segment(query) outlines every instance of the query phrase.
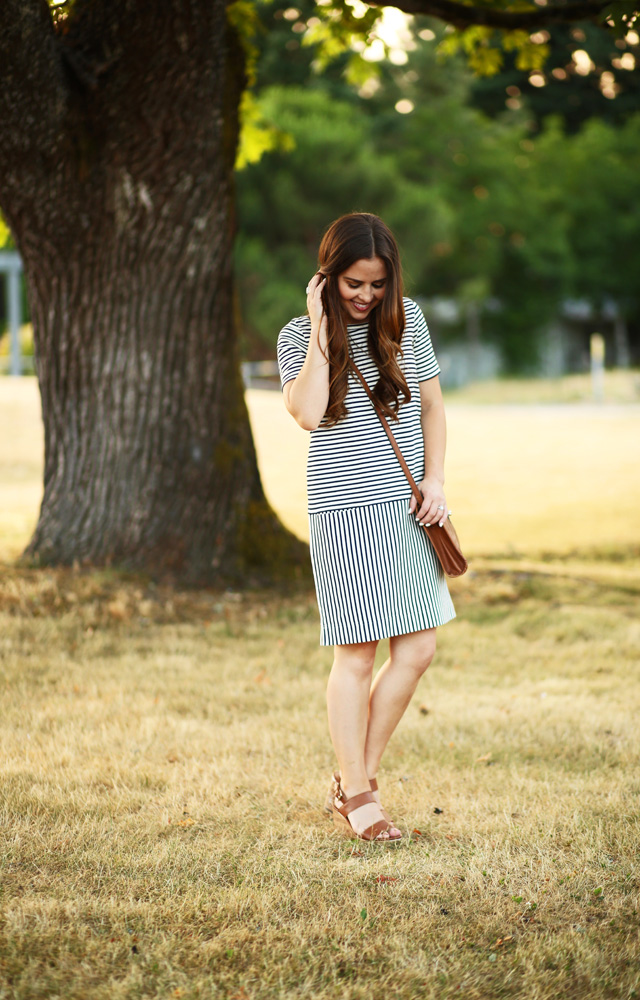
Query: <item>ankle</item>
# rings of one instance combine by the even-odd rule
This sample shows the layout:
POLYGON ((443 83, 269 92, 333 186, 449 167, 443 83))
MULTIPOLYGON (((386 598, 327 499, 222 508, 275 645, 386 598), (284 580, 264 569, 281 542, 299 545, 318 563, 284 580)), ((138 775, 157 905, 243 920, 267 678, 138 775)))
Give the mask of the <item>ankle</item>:
POLYGON ((346 798, 350 798, 363 792, 370 790, 370 783, 366 774, 354 774, 356 775, 341 776, 340 785, 346 798))

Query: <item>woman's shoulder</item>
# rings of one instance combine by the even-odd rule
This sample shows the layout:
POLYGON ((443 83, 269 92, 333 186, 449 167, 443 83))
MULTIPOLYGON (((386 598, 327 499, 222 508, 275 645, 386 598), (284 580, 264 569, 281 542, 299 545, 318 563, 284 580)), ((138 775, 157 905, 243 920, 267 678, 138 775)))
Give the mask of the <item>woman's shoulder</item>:
POLYGON ((421 308, 417 302, 406 296, 403 299, 403 303, 406 319, 409 320, 413 319, 418 316, 422 317, 423 315, 421 308))
POLYGON ((302 316, 295 317, 288 321, 280 331, 278 339, 283 340, 301 341, 308 340, 310 335, 311 325, 310 317, 307 314, 302 316))

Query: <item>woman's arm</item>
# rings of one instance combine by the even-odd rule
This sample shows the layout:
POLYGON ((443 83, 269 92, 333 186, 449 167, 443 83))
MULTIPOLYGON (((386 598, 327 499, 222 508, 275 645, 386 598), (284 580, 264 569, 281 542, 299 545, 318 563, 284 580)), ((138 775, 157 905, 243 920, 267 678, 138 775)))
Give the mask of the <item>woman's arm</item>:
POLYGON ((318 274, 310 282, 307 302, 311 321, 311 333, 306 357, 302 368, 296 378, 285 383, 283 390, 285 406, 300 426, 309 431, 317 428, 326 412, 329 400, 329 364, 327 358, 327 320, 323 309, 321 295, 326 280, 318 274))
MULTIPOLYGON (((443 399, 439 380, 436 376, 420 383, 421 421, 425 446, 425 475, 419 486, 424 498, 423 502, 416 514, 417 518, 421 523, 440 524, 444 522, 448 510, 444 493, 444 464, 446 445, 446 423, 443 399)), ((418 503, 412 496, 409 511, 414 512, 418 503)))

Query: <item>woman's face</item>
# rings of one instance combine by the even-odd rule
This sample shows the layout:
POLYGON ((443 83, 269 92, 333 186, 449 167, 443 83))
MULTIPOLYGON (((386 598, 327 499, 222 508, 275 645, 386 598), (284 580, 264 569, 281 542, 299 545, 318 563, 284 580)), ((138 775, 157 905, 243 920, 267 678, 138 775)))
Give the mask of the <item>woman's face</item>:
POLYGON ((365 320, 379 304, 384 297, 387 278, 387 271, 385 263, 378 257, 358 260, 338 277, 338 289, 342 305, 349 318, 358 321, 365 320))

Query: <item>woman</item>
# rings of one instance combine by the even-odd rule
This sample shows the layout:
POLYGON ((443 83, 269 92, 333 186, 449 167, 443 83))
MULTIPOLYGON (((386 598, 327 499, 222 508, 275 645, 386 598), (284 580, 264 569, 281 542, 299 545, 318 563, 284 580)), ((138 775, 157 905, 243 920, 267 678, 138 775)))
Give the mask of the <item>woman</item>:
POLYGON ((321 619, 321 645, 334 645, 334 661, 327 688, 329 728, 339 765, 330 792, 334 823, 358 838, 395 845, 403 836, 382 807, 376 777, 382 754, 435 652, 435 628, 456 616, 442 571, 421 523, 442 523, 448 514, 444 492, 445 419, 437 365, 424 317, 415 302, 403 296, 398 246, 388 227, 375 215, 355 213, 338 218, 328 229, 320 246, 318 271, 307 287, 308 315, 291 320, 278 335, 278 357, 285 405, 297 422, 311 433, 307 480, 312 564, 321 619), (373 405, 351 366, 354 361, 381 405, 424 500, 419 509, 373 405), (371 681, 378 640, 390 638, 390 657, 371 681))

